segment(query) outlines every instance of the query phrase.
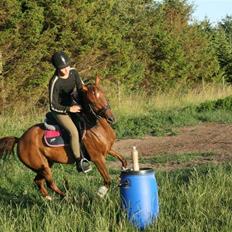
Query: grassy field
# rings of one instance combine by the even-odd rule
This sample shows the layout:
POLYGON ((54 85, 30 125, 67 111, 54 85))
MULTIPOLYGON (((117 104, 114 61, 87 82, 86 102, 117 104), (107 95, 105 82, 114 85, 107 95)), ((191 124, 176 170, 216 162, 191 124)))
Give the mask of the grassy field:
MULTIPOLYGON (((48 202, 42 198, 33 184, 34 174, 20 163, 15 155, 0 160, 1 175, 0 180, 0 231, 7 232, 24 231, 43 231, 50 232, 63 231, 98 232, 118 231, 127 232, 138 231, 128 221, 125 214, 121 209, 119 190, 120 167, 116 169, 111 168, 110 171, 113 181, 112 187, 106 199, 100 200, 95 193, 101 185, 101 178, 96 169, 87 175, 76 173, 74 166, 55 165, 53 171, 54 178, 59 186, 66 192, 66 199, 61 199, 53 194, 54 201, 48 202)), ((232 171, 232 163, 223 163, 219 165, 204 165, 170 171, 156 171, 155 173, 159 189, 160 214, 156 222, 145 230, 150 232, 159 231, 192 231, 196 232, 209 231, 232 232, 231 199, 232 171)), ((161 95, 153 98, 146 102, 142 95, 128 97, 122 105, 112 98, 112 107, 118 118, 118 123, 114 126, 120 138, 150 134, 155 135, 172 134, 172 128, 209 121, 228 123, 232 122, 232 101, 230 97, 231 89, 229 88, 224 91, 215 90, 218 94, 209 94, 199 99, 198 95, 203 96, 203 93, 185 95, 185 97, 174 98, 169 105, 163 100, 157 103, 158 99, 162 99, 161 95), (222 100, 216 100, 220 97, 228 97, 222 100)), ((44 111, 39 112, 32 109, 28 111, 18 110, 0 116, 0 137, 8 135, 20 136, 26 128, 35 123, 43 121, 44 111)), ((141 161, 149 166, 157 163, 164 164, 174 159, 180 162, 189 162, 203 154, 177 154, 168 156, 153 157, 141 161)))
MULTIPOLYGON (((23 231, 44 231, 48 232, 63 231, 81 231, 86 232, 95 231, 100 232, 115 231, 138 231, 128 221, 125 214, 121 209, 118 183, 119 182, 120 169, 109 169, 113 180, 112 188, 106 198, 101 200, 97 197, 96 192, 101 183, 101 179, 99 174, 94 168, 93 172, 87 175, 76 173, 74 166, 56 165, 53 171, 56 182, 67 194, 66 199, 61 199, 53 194, 54 201, 49 202, 43 199, 38 193, 33 183, 34 174, 20 163, 13 156, 0 161, 1 174, 0 183, 0 231, 8 232, 23 231), (66 179, 69 182, 67 187, 66 179)), ((155 173, 159 189, 159 197, 160 213, 157 221, 156 221, 144 231, 192 231, 196 232, 209 231, 224 231, 228 232, 232 230, 231 204, 232 164, 223 164, 218 166, 200 166, 192 168, 173 171, 169 172, 159 171, 155 173)), ((186 157, 182 154, 178 161, 184 162, 190 154, 186 154, 186 157)), ((149 165, 158 161, 150 159, 149 165)), ((165 160, 160 161, 165 163, 165 160)))

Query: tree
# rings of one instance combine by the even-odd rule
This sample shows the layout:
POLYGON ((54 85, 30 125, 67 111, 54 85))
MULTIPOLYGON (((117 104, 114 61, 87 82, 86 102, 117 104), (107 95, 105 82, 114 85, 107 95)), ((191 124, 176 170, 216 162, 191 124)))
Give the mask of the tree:
MULTIPOLYGON (((140 88, 150 94, 157 90, 165 90, 173 88, 177 85, 184 87, 204 81, 215 81, 220 73, 219 65, 215 51, 219 52, 221 48, 216 49, 209 33, 205 31, 204 24, 190 23, 192 7, 186 0, 165 0, 161 2, 152 0, 110 0, 106 1, 98 0, 93 1, 85 0, 5 0, 0 2, 0 49, 3 53, 5 62, 3 73, 4 77, 7 82, 6 96, 8 103, 25 102, 30 94, 32 105, 47 103, 47 84, 54 71, 50 61, 51 55, 58 50, 65 50, 70 56, 73 64, 79 71, 83 79, 90 79, 99 74, 112 85, 119 84, 124 85, 128 91, 135 91, 140 88)), ((225 72, 230 71, 225 67, 225 72)))
POLYGON ((218 59, 221 67, 224 72, 225 72, 226 80, 231 83, 232 83, 232 16, 227 16, 221 21, 223 22, 219 22, 218 27, 214 34, 214 45, 217 52, 218 59))

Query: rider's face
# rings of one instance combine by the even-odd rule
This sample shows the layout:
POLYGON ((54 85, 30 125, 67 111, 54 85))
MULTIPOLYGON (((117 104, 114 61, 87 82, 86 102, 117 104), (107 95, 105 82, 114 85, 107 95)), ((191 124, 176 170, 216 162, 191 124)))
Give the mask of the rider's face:
POLYGON ((67 66, 67 67, 60 69, 59 70, 59 74, 62 76, 68 76, 69 75, 70 67, 71 66, 67 66))

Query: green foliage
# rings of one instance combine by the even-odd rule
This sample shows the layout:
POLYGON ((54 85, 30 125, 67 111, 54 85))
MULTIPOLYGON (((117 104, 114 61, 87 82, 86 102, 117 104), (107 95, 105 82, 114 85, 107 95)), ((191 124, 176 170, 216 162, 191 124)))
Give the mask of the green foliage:
POLYGON ((232 97, 230 96, 223 99, 219 99, 214 101, 209 101, 202 103, 198 106, 196 108, 197 112, 214 111, 219 110, 232 111, 232 97))
POLYGON ((144 20, 144 25, 148 24, 148 26, 142 28, 139 34, 143 33, 139 38, 134 41, 138 48, 142 48, 141 52, 144 60, 146 75, 143 81, 143 86, 149 86, 146 91, 153 91, 153 89, 159 89, 166 90, 175 87, 177 84, 185 87, 203 80, 208 81, 213 81, 218 74, 219 70, 219 66, 214 52, 210 46, 210 42, 206 33, 204 33, 201 27, 196 24, 189 25, 190 18, 192 11, 191 5, 188 5, 186 1, 163 1, 163 3, 152 9, 144 20), (144 39, 141 41, 141 37, 144 39))
POLYGON ((227 16, 219 25, 219 28, 216 34, 215 39, 215 44, 219 61, 222 68, 224 70, 227 81, 232 82, 232 25, 232 17, 227 16))
POLYGON ((115 127, 117 133, 117 137, 121 138, 124 137, 140 137, 146 135, 154 135, 158 136, 162 135, 167 134, 171 135, 175 133, 172 128, 176 126, 180 126, 182 124, 192 124, 197 120, 187 112, 190 110, 186 109, 188 110, 183 112, 178 110, 174 111, 167 111, 163 112, 151 111, 148 115, 134 118, 120 118, 114 127, 115 127))
MULTIPOLYGON (((4 74, 5 96, 7 103, 13 105, 17 102, 27 101, 29 95, 31 99, 31 105, 46 104, 47 100, 47 84, 53 73, 53 68, 50 63, 50 58, 54 51, 64 50, 71 56, 73 65, 77 67, 83 79, 92 78, 98 73, 113 85, 123 85, 130 91, 135 91, 139 88, 149 93, 159 90, 167 90, 178 85, 186 88, 199 82, 211 82, 221 78, 221 71, 219 66, 222 62, 215 53, 215 49, 221 52, 212 45, 209 36, 203 29, 201 24, 189 23, 192 12, 192 6, 185 0, 172 1, 166 0, 162 2, 147 0, 130 1, 116 0, 103 1, 71 0, 56 0, 52 1, 44 0, 6 0, 0 2, 0 49, 3 53, 4 65, 4 74)), ((229 74, 229 66, 222 69, 229 74)), ((230 54, 228 54, 226 61, 228 66, 230 54)))
POLYGON ((196 106, 186 106, 188 107, 160 111, 152 110, 141 116, 128 118, 129 117, 122 117, 118 118, 118 122, 114 126, 115 129, 119 138, 128 137, 140 137, 146 135, 154 135, 158 136, 167 134, 170 135, 175 134, 174 128, 189 125, 193 125, 197 123, 206 121, 211 122, 232 122, 232 118, 231 114, 232 108, 232 96, 223 99, 219 99, 214 101, 208 101, 196 106))

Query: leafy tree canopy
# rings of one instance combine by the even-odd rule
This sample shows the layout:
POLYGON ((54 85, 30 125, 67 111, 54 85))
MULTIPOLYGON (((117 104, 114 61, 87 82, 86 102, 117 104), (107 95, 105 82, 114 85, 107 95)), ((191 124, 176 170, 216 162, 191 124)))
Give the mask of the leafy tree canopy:
POLYGON ((228 80, 232 80, 231 73, 231 42, 232 28, 231 17, 227 17, 220 25, 216 32, 211 26, 206 30, 205 23, 195 23, 191 22, 193 6, 185 0, 166 0, 162 1, 144 0, 109 0, 105 1, 99 0, 5 0, 0 2, 0 49, 3 53, 4 69, 3 75, 6 88, 5 90, 6 98, 11 102, 21 101, 30 95, 33 104, 46 102, 47 96, 47 84, 54 71, 50 63, 50 57, 55 51, 64 50, 70 55, 72 63, 78 70, 83 79, 92 78, 98 73, 112 85, 119 84, 124 86, 131 91, 142 89, 151 94, 156 90, 165 90, 173 88, 177 85, 185 87, 204 81, 218 81, 224 74, 228 74, 228 80), (226 50, 226 55, 221 51, 226 50))

